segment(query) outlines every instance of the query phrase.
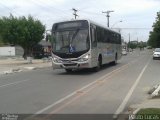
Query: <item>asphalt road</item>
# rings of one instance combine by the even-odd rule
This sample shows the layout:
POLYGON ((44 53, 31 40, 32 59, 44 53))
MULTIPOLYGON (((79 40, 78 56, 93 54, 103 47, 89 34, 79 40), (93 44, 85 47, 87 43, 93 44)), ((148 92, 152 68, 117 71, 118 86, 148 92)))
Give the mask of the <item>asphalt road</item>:
POLYGON ((42 113, 69 114, 119 114, 125 111, 133 104, 138 104, 143 102, 148 97, 147 92, 148 88, 158 83, 158 78, 160 78, 159 70, 160 60, 152 60, 152 52, 147 51, 136 51, 126 56, 123 56, 116 66, 110 65, 106 65, 98 72, 94 72, 90 70, 83 70, 68 74, 63 70, 55 70, 53 71, 51 67, 43 69, 26 72, 19 73, 15 74, 5 75, 0 78, 0 113, 11 113, 38 114, 42 113))

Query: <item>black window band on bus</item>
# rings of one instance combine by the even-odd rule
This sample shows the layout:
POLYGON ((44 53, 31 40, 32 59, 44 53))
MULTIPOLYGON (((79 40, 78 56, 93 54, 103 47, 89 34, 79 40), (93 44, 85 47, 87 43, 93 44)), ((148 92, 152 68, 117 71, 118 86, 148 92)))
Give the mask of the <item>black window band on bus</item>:
POLYGON ((121 44, 121 38, 120 34, 113 32, 109 30, 103 29, 105 28, 97 27, 97 38, 98 42, 107 43, 117 44, 121 44))

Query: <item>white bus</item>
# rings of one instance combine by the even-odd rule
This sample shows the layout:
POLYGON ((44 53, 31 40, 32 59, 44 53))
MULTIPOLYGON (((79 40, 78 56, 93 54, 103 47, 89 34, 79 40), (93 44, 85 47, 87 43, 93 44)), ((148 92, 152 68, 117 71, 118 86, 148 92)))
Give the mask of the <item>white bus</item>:
POLYGON ((92 68, 96 71, 98 71, 102 65, 107 63, 111 63, 111 62, 115 64, 117 63, 117 60, 121 58, 121 35, 117 32, 88 20, 74 20, 72 21, 67 21, 56 23, 53 25, 51 33, 52 42, 52 63, 53 69, 64 69, 68 72, 70 72, 76 69, 91 68, 92 68))

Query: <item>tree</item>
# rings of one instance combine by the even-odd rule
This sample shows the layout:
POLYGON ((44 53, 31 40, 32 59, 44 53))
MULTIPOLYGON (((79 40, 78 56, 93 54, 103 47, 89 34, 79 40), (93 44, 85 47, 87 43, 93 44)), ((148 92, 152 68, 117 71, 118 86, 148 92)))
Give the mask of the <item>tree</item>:
POLYGON ((137 46, 137 44, 132 42, 129 42, 128 44, 128 48, 135 49, 137 46))
POLYGON ((140 50, 144 49, 145 46, 146 48, 147 44, 148 43, 141 41, 140 41, 137 46, 139 49, 140 47, 140 50))
POLYGON ((0 19, 0 28, 4 28, 0 30, 0 34, 2 37, 4 43, 9 43, 13 45, 20 45, 24 50, 23 58, 24 56, 25 60, 27 56, 31 56, 32 54, 32 47, 36 44, 41 40, 43 39, 43 36, 45 31, 45 27, 39 20, 35 20, 32 16, 28 16, 28 18, 27 18, 23 16, 18 18, 11 15, 9 16, 11 17, 4 17, 0 19))
POLYGON ((2 40, 2 37, 0 35, 0 46, 2 46, 4 44, 2 40))
POLYGON ((160 47, 160 12, 157 12, 157 15, 156 20, 152 27, 153 27, 153 31, 150 32, 149 40, 148 41, 148 45, 149 45, 155 48, 158 47, 160 47))

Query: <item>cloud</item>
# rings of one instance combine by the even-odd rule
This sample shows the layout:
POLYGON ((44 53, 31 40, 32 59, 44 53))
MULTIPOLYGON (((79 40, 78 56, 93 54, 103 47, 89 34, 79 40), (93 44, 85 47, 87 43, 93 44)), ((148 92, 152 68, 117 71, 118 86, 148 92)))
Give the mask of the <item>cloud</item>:
MULTIPOLYGON (((123 28, 124 27, 151 27, 154 21, 156 16, 156 12, 160 11, 159 10, 160 2, 159 0, 89 0, 85 1, 79 0, 0 0, 0 16, 7 16, 11 13, 16 16, 28 16, 29 14, 36 18, 36 19, 40 19, 47 27, 47 29, 50 29, 53 23, 59 21, 65 20, 69 20, 73 18, 73 11, 71 10, 73 7, 79 10, 78 13, 80 19, 84 18, 93 20, 98 23, 101 23, 102 25, 106 25, 107 21, 105 14, 102 14, 102 11, 113 10, 115 11, 111 14, 110 20, 110 24, 112 25, 118 21, 120 20, 124 21, 122 23, 118 23, 114 26, 123 28)), ((129 30, 127 32, 124 30, 123 34, 128 34, 129 30)), ((147 39, 148 35, 144 35, 147 39)), ((144 31, 147 33, 145 30, 144 31)))

